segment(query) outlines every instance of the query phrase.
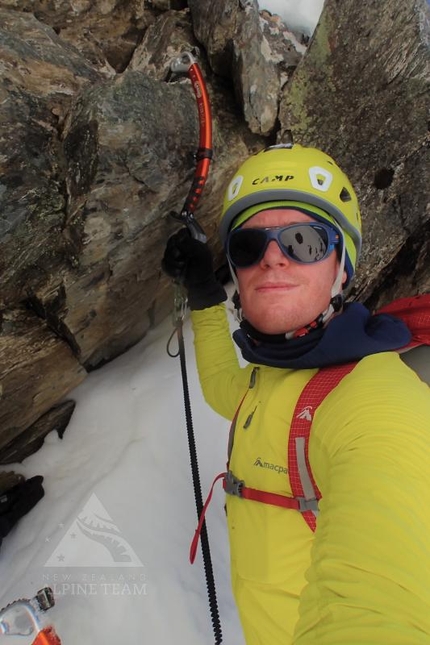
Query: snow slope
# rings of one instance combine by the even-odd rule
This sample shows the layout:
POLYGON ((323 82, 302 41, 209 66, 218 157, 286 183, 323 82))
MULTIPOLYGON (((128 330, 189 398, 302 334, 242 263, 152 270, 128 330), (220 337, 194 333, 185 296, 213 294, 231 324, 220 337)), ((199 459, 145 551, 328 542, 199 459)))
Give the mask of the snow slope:
MULTIPOLYGON (((125 355, 92 374, 71 394, 78 404, 63 439, 51 432, 40 451, 16 467, 27 476, 44 474, 46 494, 43 500, 24 518, 4 541, 0 554, 1 607, 16 597, 31 596, 46 583, 53 587, 57 598, 57 605, 49 612, 64 645, 108 645, 138 642, 162 645, 202 645, 214 643, 208 607, 200 550, 196 563, 192 567, 188 561, 188 552, 196 521, 184 418, 179 359, 168 358, 165 347, 172 328, 169 320, 125 355)), ((202 399, 196 373, 192 344, 192 334, 187 322, 185 331, 190 388, 203 491, 208 491, 213 476, 224 469, 228 423, 211 411, 202 399)), ((243 641, 230 590, 228 550, 222 491, 217 489, 207 519, 225 645, 241 645, 243 641)), ((0 643, 23 642, 18 637, 0 636, 0 643)))

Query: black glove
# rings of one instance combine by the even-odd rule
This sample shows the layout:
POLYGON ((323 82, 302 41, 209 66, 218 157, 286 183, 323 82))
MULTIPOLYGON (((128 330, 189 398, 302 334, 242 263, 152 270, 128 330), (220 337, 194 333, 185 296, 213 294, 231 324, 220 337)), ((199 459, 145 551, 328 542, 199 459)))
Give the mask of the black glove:
POLYGON ((43 476, 35 476, 17 485, 0 495, 0 538, 5 537, 22 516, 29 512, 44 495, 44 491, 42 486, 43 476))
POLYGON ((227 295, 223 287, 217 280, 214 273, 212 255, 208 245, 191 237, 188 229, 183 228, 170 237, 167 243, 162 263, 162 268, 165 273, 174 280, 184 285, 188 293, 188 302, 192 310, 201 310, 219 304, 227 299, 227 295))

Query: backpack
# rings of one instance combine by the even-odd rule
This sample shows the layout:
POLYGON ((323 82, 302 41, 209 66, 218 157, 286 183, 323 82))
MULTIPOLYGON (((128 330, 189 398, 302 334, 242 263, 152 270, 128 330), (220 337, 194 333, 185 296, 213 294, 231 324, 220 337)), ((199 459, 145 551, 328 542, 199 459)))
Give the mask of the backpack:
MULTIPOLYGON (((246 499, 300 511, 310 530, 315 531, 318 512, 318 502, 321 496, 312 474, 308 457, 309 441, 313 417, 317 408, 325 398, 356 365, 358 361, 322 368, 312 377, 302 391, 296 404, 291 423, 287 453, 288 469, 293 496, 289 497, 248 487, 228 469, 216 477, 200 516, 200 520, 190 549, 190 561, 194 561, 199 537, 207 508, 211 500, 213 488, 216 482, 222 478, 225 492, 246 499)), ((378 310, 376 314, 389 314, 403 321, 411 331, 412 337, 408 345, 397 350, 405 362, 416 371, 419 377, 430 385, 430 350, 425 345, 430 346, 430 293, 416 296, 398 299, 378 310), (422 349, 427 355, 424 359, 422 349)), ((231 425, 229 444, 229 455, 231 451, 236 420, 241 406, 240 404, 231 425)))
POLYGON ((44 495, 44 490, 42 484, 43 480, 43 476, 37 476, 27 479, 21 476, 17 476, 13 473, 9 473, 9 478, 5 477, 0 478, 4 481, 14 481, 18 482, 4 490, 0 490, 0 546, 4 537, 6 537, 15 524, 27 513, 31 510, 44 495))

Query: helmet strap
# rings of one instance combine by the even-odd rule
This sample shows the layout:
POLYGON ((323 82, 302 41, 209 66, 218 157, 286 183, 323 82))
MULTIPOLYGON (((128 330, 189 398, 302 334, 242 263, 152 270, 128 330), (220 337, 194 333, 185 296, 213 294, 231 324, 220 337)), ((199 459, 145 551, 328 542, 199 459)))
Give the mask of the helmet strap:
POLYGON ((229 259, 227 259, 228 264, 230 271, 231 276, 235 287, 235 291, 232 297, 232 301, 234 308, 234 315, 236 322, 241 323, 243 319, 243 315, 240 298, 239 285, 236 273, 234 268, 229 259))
POLYGON ((320 314, 309 324, 304 327, 285 334, 286 339, 299 337, 305 335, 314 329, 324 327, 331 319, 337 313, 342 310, 344 301, 343 290, 343 277, 345 265, 345 239, 342 231, 340 231, 343 238, 341 258, 340 257, 339 268, 336 277, 331 289, 331 296, 328 308, 320 314))

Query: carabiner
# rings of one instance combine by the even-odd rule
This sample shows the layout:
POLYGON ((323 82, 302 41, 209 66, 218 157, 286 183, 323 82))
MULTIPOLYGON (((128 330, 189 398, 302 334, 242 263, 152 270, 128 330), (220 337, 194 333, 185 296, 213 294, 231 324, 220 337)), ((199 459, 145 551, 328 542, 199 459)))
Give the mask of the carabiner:
POLYGON ((172 60, 170 65, 172 73, 180 74, 184 73, 188 73, 190 66, 196 63, 196 59, 190 51, 183 51, 179 56, 172 60))

